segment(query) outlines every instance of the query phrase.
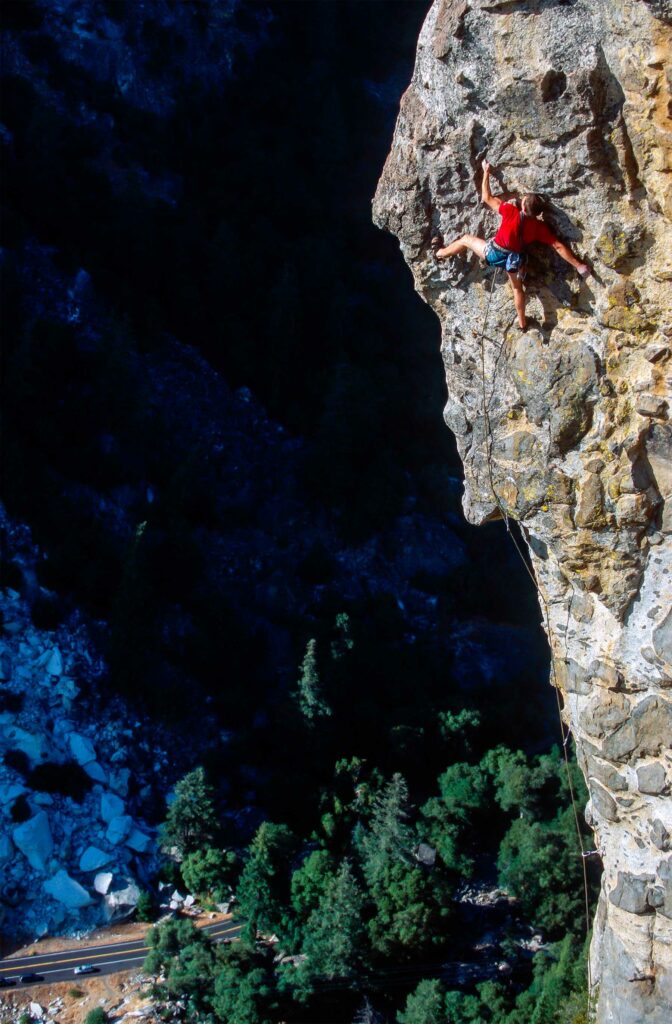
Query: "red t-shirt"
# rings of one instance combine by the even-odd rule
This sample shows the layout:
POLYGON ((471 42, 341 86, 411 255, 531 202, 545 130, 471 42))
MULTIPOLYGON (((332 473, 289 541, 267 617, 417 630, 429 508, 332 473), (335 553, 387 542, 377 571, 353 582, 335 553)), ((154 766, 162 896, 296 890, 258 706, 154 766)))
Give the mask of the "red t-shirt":
MULTIPOLYGON (((520 251, 519 236, 519 226, 520 212, 518 208, 509 202, 502 202, 499 207, 498 212, 502 219, 500 226, 494 238, 497 245, 515 252, 520 251)), ((523 244, 527 245, 536 241, 551 245, 555 242, 556 238, 547 225, 533 217, 525 216, 523 222, 523 244)))

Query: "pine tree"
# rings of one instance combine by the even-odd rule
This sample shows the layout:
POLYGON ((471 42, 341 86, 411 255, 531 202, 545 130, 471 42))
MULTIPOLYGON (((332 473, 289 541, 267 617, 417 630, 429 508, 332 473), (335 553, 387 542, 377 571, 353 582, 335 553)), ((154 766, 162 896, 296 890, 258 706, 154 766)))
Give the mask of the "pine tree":
POLYGON ((401 774, 396 773, 381 793, 375 799, 371 825, 363 840, 363 867, 368 880, 372 884, 378 875, 385 871, 391 861, 400 861, 408 863, 412 860, 413 834, 408 822, 408 786, 401 774))
POLYGON ((331 656, 334 661, 339 661, 350 651, 354 648, 354 640, 352 634, 352 627, 350 618, 347 613, 343 612, 337 614, 335 621, 335 630, 336 636, 331 645, 331 656))
POLYGON ((434 881, 416 862, 412 853, 415 842, 414 833, 408 822, 408 791, 406 782, 400 774, 396 774, 376 798, 370 828, 359 833, 363 836, 359 841, 364 873, 377 914, 368 922, 370 939, 375 949, 389 956, 396 949, 419 949, 431 943, 437 931, 436 925, 442 913, 440 892, 435 888, 434 881))
POLYGON ((301 667, 301 673, 295 693, 295 698, 302 715, 309 725, 314 725, 321 719, 332 715, 331 709, 322 697, 322 688, 317 660, 317 643, 316 639, 310 639, 307 645, 305 655, 301 667))
POLYGON ((445 989, 443 983, 437 979, 432 980, 424 979, 418 985, 414 992, 408 995, 405 1011, 399 1013, 397 1019, 400 1024, 445 1024, 445 989))
POLYGON ((326 888, 317 907, 311 914, 306 927, 303 951, 307 958, 301 969, 304 976, 332 979, 354 977, 363 957, 364 928, 362 920, 363 897, 354 877, 349 862, 345 860, 326 888))
POLYGON ((168 810, 166 820, 161 829, 161 842, 166 847, 176 847, 179 854, 183 856, 210 845, 218 827, 213 800, 213 791, 206 779, 205 770, 199 766, 178 782, 175 788, 175 798, 168 810))
POLYGON ((264 822, 259 828, 249 848, 249 857, 243 869, 236 889, 237 911, 247 922, 248 937, 253 940, 257 931, 272 933, 281 926, 289 900, 289 864, 295 843, 294 837, 287 826, 264 822))

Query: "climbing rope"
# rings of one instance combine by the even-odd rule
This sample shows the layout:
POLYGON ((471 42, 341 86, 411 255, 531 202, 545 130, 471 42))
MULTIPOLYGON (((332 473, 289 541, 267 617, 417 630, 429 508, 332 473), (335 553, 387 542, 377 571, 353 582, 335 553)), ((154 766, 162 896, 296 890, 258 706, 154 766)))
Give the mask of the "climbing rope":
MULTIPOLYGON (((559 687, 556 669, 556 656, 550 624, 550 612, 548 603, 510 525, 510 517, 497 492, 494 481, 492 453, 493 440, 487 395, 485 364, 485 337, 490 310, 499 268, 495 267, 491 282, 479 343, 480 347, 484 429, 487 471, 490 489, 496 505, 505 523, 506 529, 529 577, 538 593, 542 607, 551 654, 551 675, 556 697, 566 776, 581 857, 583 879, 586 937, 590 931, 590 905, 587 866, 587 858, 596 851, 586 852, 584 845, 567 747, 571 729, 563 721, 559 687)), ((565 630, 565 664, 567 660, 567 635, 571 608, 574 597, 574 587, 571 579, 572 595, 569 605, 565 630)), ((590 960, 588 955, 587 964, 588 993, 590 1002, 593 990, 590 960)), ((498 355, 493 376, 491 399, 495 389, 499 360, 498 355)), ((529 546, 528 535, 520 522, 519 527, 529 546)))

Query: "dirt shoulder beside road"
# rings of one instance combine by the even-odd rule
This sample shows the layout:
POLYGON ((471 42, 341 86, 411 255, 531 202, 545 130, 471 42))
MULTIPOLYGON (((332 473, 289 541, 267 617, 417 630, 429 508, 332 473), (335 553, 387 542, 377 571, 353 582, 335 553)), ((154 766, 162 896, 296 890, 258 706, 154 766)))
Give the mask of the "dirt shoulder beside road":
MULTIPOLYGON (((143 940, 151 925, 140 922, 126 922, 94 930, 78 939, 71 937, 46 937, 15 950, 5 953, 4 959, 11 959, 34 955, 79 950, 84 951, 86 947, 137 941, 143 940)), ((198 927, 214 924, 230 919, 230 915, 212 912, 204 912, 197 915, 177 915, 183 918, 189 917, 198 927)))

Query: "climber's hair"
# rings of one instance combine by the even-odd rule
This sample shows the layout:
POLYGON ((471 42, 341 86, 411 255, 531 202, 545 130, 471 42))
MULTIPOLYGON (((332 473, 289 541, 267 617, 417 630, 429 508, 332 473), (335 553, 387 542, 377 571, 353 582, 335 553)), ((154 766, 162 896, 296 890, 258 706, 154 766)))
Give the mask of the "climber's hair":
POLYGON ((544 211, 544 203, 540 196, 534 193, 526 193, 522 198, 522 204, 524 212, 530 216, 537 217, 544 211))

